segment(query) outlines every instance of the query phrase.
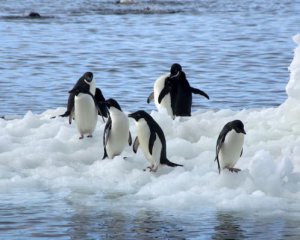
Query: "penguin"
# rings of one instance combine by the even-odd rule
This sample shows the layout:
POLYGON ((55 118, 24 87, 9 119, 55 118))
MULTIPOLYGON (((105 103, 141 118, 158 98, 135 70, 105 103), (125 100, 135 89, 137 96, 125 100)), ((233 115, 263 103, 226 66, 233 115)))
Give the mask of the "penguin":
POLYGON ((228 122, 223 128, 218 137, 216 147, 216 155, 215 160, 218 164, 219 175, 222 169, 227 169, 232 172, 238 172, 241 170, 234 167, 238 159, 242 156, 243 150, 244 137, 246 134, 243 122, 239 120, 233 120, 235 121, 228 122))
POLYGON ((105 102, 109 110, 109 117, 104 130, 103 138, 104 154, 103 159, 107 158, 112 159, 116 156, 120 154, 124 149, 127 144, 132 145, 132 141, 131 134, 129 130, 129 120, 126 114, 124 114, 120 106, 117 101, 111 98, 105 102))
POLYGON ((158 99, 158 103, 160 103, 164 97, 168 94, 170 94, 171 100, 171 105, 174 116, 191 116, 192 96, 192 94, 198 94, 203 96, 209 100, 209 96, 203 91, 199 89, 191 87, 186 77, 185 71, 179 70, 178 73, 167 80, 164 87, 159 95, 158 99))
POLYGON ((136 153, 140 144, 145 156, 150 163, 149 169, 153 172, 156 172, 160 164, 170 166, 170 167, 183 166, 183 165, 178 164, 171 162, 167 159, 166 152, 167 154, 166 146, 166 142, 164 134, 162 130, 155 120, 147 113, 143 109, 135 112, 128 115, 128 116, 136 120, 137 136, 134 142, 133 147, 133 151, 136 153))
POLYGON ((178 72, 182 70, 182 68, 179 64, 175 63, 171 65, 170 72, 171 73, 161 75, 155 82, 154 85, 154 90, 149 96, 147 100, 148 105, 152 100, 153 100, 158 110, 162 109, 166 109, 169 116, 170 115, 174 120, 174 116, 173 111, 171 105, 171 97, 169 93, 165 95, 160 103, 158 103, 158 98, 162 90, 163 88, 164 90, 165 85, 169 78, 171 78, 177 74, 178 72))
POLYGON ((86 72, 81 76, 74 86, 72 90, 69 91, 69 96, 68 100, 67 109, 65 113, 59 116, 63 117, 67 117, 70 116, 71 113, 74 106, 74 102, 75 94, 78 89, 80 89, 81 92, 89 92, 94 96, 95 96, 96 86, 95 80, 93 78, 93 73, 91 72, 86 72))
MULTIPOLYGON (((92 135, 96 127, 97 123, 98 113, 98 109, 93 96, 89 91, 88 93, 81 88, 79 88, 75 91, 74 106, 74 113, 76 125, 80 135, 79 139, 83 139, 84 138, 84 134, 88 134, 87 137, 92 137, 92 135)), ((71 118, 69 118, 70 120, 70 124, 71 122, 71 118)), ((72 115, 71 113, 70 116, 72 115)))

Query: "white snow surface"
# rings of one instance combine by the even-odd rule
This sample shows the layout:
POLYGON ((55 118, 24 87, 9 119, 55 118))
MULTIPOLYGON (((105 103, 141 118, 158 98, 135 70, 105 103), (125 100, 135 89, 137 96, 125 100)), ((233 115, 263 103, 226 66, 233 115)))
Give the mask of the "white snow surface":
MULTIPOLYGON (((293 38, 297 45, 293 60, 290 66, 290 79, 286 88, 288 99, 280 106, 276 108, 248 109, 237 111, 226 109, 216 111, 210 110, 202 110, 194 112, 192 117, 171 119, 166 113, 151 112, 152 117, 157 121, 165 133, 167 144, 167 155, 170 161, 185 165, 174 168, 163 166, 155 173, 142 171, 149 164, 141 150, 134 154, 131 147, 126 147, 122 155, 110 160, 101 160, 103 153, 102 137, 105 124, 100 117, 93 138, 79 140, 75 124, 69 125, 67 118, 50 118, 65 112, 65 108, 50 109, 39 115, 28 112, 22 119, 5 120, 0 118, 0 194, 11 193, 24 193, 24 197, 33 198, 35 192, 49 192, 58 196, 72 196, 73 201, 80 201, 84 195, 93 196, 90 201, 84 200, 86 205, 102 206, 109 195, 111 204, 117 203, 121 207, 140 206, 147 207, 199 211, 204 208, 276 214, 286 214, 299 215, 300 211, 300 72, 300 33, 293 38), (216 162, 214 162, 216 142, 223 125, 235 119, 243 120, 246 132, 243 155, 234 166, 242 170, 238 174, 223 170, 219 176, 216 162)), ((130 119, 130 130, 134 140, 136 133, 134 121, 130 119)))

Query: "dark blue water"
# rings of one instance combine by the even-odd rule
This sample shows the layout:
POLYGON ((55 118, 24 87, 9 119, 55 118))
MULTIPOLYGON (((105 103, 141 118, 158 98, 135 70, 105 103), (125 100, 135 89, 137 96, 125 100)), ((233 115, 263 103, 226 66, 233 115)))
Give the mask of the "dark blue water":
MULTIPOLYGON (((92 70, 97 83, 106 97, 115 97, 126 112, 138 109, 154 110, 154 104, 147 105, 146 100, 152 89, 155 79, 162 74, 168 72, 172 63, 177 62, 181 63, 192 86, 200 88, 209 94, 210 101, 195 95, 193 111, 201 108, 210 109, 218 109, 229 108, 234 109, 271 107, 280 105, 286 98, 285 87, 289 78, 288 67, 292 59, 294 46, 291 37, 300 31, 300 4, 295 1, 223 1, 139 1, 129 4, 117 4, 113 1, 43 1, 31 0, 19 1, 1 0, 0 5, 0 29, 1 33, 0 60, 0 116, 13 114, 24 115, 29 109, 38 114, 48 109, 66 106, 67 92, 84 72, 92 70), (37 19, 26 18, 30 11, 38 11, 42 17, 37 19)), ((123 208, 120 212, 112 198, 103 205, 110 208, 90 207, 85 203, 78 204, 63 196, 52 195, 46 190, 45 193, 36 193, 30 202, 22 201, 22 194, 14 193, 5 195, 0 201, 0 239, 193 239, 298 239, 299 231, 299 219, 279 215, 263 216, 256 212, 250 214, 203 209, 203 214, 196 216, 191 212, 169 212, 165 209, 149 209, 145 205, 135 211, 123 208)))
POLYGON ((24 115, 29 109, 38 114, 50 108, 65 107, 67 99, 67 92, 85 71, 93 71, 97 83, 106 97, 115 97, 126 111, 131 111, 141 108, 148 110, 155 110, 154 104, 147 105, 146 100, 153 87, 153 83, 158 76, 169 71, 171 64, 175 62, 181 63, 192 86, 198 87, 207 92, 211 99, 209 101, 199 96, 194 96, 193 112, 200 108, 217 109, 229 108, 235 109, 268 107, 280 105, 286 98, 285 86, 289 78, 288 67, 292 59, 294 45, 291 39, 299 30, 299 4, 294 1, 276 1, 262 3, 258 1, 139 1, 131 4, 117 4, 113 1, 86 1, 82 0, 58 2, 38 1, 26 1, 19 2, 1 1, 0 24, 1 37, 0 58, 1 81, 0 82, 0 115, 15 114, 24 115), (31 11, 38 11, 43 18, 33 19, 24 17, 31 11))
POLYGON ((147 206, 140 206, 136 209, 125 209, 117 204, 109 203, 112 199, 108 199, 94 206, 90 206, 87 202, 80 203, 69 198, 62 199, 58 199, 59 195, 52 196, 41 192, 34 193, 32 199, 26 201, 29 193, 24 193, 11 195, 7 194, 1 201, 0 233, 1 239, 76 239, 80 240, 85 239, 298 239, 300 230, 299 226, 300 222, 299 218, 293 218, 282 215, 263 215, 258 212, 244 213, 232 211, 214 210, 205 208, 196 215, 193 212, 175 211, 170 212, 166 209, 153 209, 147 206))

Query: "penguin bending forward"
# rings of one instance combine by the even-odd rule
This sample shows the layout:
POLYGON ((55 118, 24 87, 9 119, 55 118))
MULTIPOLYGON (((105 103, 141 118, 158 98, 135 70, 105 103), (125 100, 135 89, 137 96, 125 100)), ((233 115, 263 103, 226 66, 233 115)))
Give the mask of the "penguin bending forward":
POLYGON ((176 63, 172 65, 170 69, 170 73, 162 75, 155 81, 154 86, 154 90, 149 96, 147 100, 148 105, 153 99, 158 110, 162 109, 166 109, 169 116, 170 115, 174 120, 174 116, 173 111, 171 105, 171 97, 169 93, 164 96, 160 103, 158 102, 158 98, 162 90, 165 88, 166 84, 169 80, 169 78, 172 78, 178 74, 178 72, 182 70, 181 66, 176 63))
POLYGON ((74 86, 69 92, 69 96, 67 105, 67 109, 65 113, 59 116, 64 117, 69 117, 72 112, 72 110, 74 106, 74 100, 76 93, 77 91, 78 93, 78 89, 83 92, 89 92, 94 96, 95 96, 96 86, 95 81, 93 78, 93 73, 91 72, 86 72, 81 76, 74 86))
MULTIPOLYGON (((88 93, 79 88, 80 89, 77 89, 75 93, 75 97, 74 112, 76 125, 78 130, 80 134, 80 138, 78 139, 82 139, 84 138, 84 134, 88 134, 87 137, 92 137, 92 135, 96 127, 98 114, 98 108, 96 104, 95 100, 92 94, 88 92, 88 93)), ((72 114, 70 114, 69 120, 71 124, 72 117, 71 119, 72 114)))
POLYGON ((223 128, 218 137, 216 147, 216 153, 215 162, 217 160, 219 173, 224 169, 228 168, 227 169, 232 172, 237 172, 241 170, 234 167, 237 161, 242 155, 243 151, 244 136, 246 133, 242 121, 238 120, 233 120, 235 121, 228 122, 223 128))
POLYGON ((130 117, 135 119, 136 123, 137 132, 137 136, 134 142, 133 146, 133 150, 136 154, 139 144, 143 151, 145 156, 150 163, 149 169, 154 172, 158 170, 159 164, 166 165, 171 167, 182 166, 182 165, 171 162, 167 159, 166 152, 166 142, 164 134, 162 130, 155 120, 147 113, 141 110, 128 115, 130 117))
POLYGON ((103 159, 107 158, 112 159, 123 151, 126 145, 129 144, 131 147, 132 141, 131 135, 129 129, 129 121, 127 116, 122 111, 120 106, 116 100, 112 99, 109 99, 105 102, 109 110, 109 117, 104 130, 103 138, 104 154, 103 159))
MULTIPOLYGON (((162 103, 161 102, 167 94, 170 94, 171 100, 171 105, 174 117, 175 116, 191 116, 192 98, 192 94, 198 94, 203 96, 209 100, 209 96, 203 91, 199 89, 191 87, 188 81, 184 72, 185 71, 179 70, 175 75, 167 79, 166 78, 165 86, 161 91, 158 97, 158 103, 162 103)), ((181 69, 181 67, 178 63, 177 65, 179 65, 178 69, 181 69)))

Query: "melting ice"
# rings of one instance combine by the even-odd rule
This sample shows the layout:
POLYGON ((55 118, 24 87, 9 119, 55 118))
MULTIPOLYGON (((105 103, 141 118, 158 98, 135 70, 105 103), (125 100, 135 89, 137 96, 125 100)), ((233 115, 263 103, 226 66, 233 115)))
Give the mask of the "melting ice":
MULTIPOLYGON (((6 120, 0 119, 0 193, 8 193, 46 191, 57 195, 76 196, 72 201, 79 201, 85 195, 95 196, 90 202, 84 202, 96 207, 102 205, 107 196, 121 207, 140 205, 157 208, 166 207, 175 209, 199 211, 206 207, 224 210, 253 211, 271 214, 299 214, 300 184, 300 37, 298 33, 293 39, 298 46, 295 50, 294 58, 290 66, 290 79, 286 88, 288 99, 280 106, 276 108, 248 109, 237 111, 226 109, 217 111, 201 110, 194 112, 192 118, 177 118, 173 121, 167 114, 154 111, 151 114, 164 130, 167 142, 167 154, 170 161, 183 164, 183 168, 162 167, 155 173, 142 171, 148 164, 141 150, 134 154, 131 147, 127 147, 122 155, 112 160, 100 160, 103 155, 102 137, 105 124, 99 117, 97 128, 92 139, 79 140, 75 124, 69 125, 67 119, 62 118, 50 119, 50 117, 65 112, 64 108, 48 110, 38 116, 30 112, 20 119, 6 120), (244 122, 246 133, 243 155, 235 166, 243 170, 237 174, 224 171, 219 175, 215 159, 215 146, 218 135, 225 123, 238 118, 244 122)), ((130 127, 135 138, 135 123, 131 120, 130 127)))

